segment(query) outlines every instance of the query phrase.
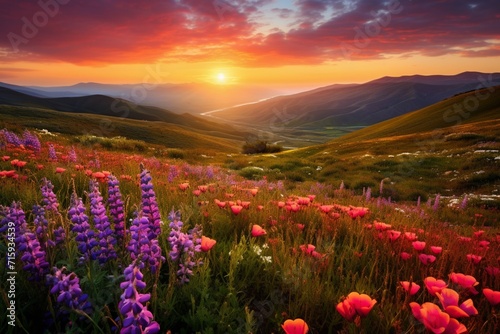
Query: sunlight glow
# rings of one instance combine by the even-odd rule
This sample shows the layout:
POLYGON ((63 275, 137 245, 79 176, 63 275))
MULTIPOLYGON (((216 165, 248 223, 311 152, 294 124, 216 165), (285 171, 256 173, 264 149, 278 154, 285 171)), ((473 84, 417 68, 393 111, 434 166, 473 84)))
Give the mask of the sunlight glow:
POLYGON ((220 83, 224 83, 226 81, 226 77, 224 73, 218 73, 217 76, 217 81, 220 83))

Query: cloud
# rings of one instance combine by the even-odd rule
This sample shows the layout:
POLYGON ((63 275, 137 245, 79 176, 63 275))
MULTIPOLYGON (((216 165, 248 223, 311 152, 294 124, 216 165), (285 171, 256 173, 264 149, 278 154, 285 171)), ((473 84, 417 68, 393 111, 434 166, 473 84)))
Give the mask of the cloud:
POLYGON ((149 63, 159 61, 218 61, 240 66, 276 66, 296 64, 318 64, 330 61, 343 60, 374 59, 412 54, 431 56, 454 54, 466 57, 500 56, 498 33, 500 29, 500 7, 495 0, 485 0, 472 5, 462 1, 444 0, 435 2, 400 0, 298 0, 290 8, 275 8, 273 0, 155 0, 128 2, 123 1, 43 0, 38 1, 19 0, 1 7, 9 9, 0 12, 0 50, 12 50, 2 56, 4 63, 15 60, 46 61, 63 61, 76 64, 106 65, 112 63, 149 63), (295 20, 289 30, 285 31, 279 26, 264 34, 259 27, 272 25, 272 16, 295 20), (39 3, 52 4, 52 15, 43 10, 39 3), (32 24, 36 31, 27 36, 27 25, 32 24))

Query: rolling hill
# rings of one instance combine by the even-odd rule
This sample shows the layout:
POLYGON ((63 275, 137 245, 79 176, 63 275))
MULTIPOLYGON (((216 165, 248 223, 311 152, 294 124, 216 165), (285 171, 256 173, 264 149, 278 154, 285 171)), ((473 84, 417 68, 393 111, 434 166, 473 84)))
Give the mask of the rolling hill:
POLYGON ((7 105, 63 112, 90 114, 112 117, 116 119, 122 119, 148 121, 158 121, 184 127, 192 131, 210 134, 217 134, 218 137, 242 140, 248 134, 243 131, 237 131, 226 125, 214 122, 211 122, 189 114, 177 114, 160 108, 140 105, 136 105, 129 101, 102 95, 94 95, 78 97, 44 98, 34 96, 22 93, 8 88, 0 87, 0 105, 7 105))
POLYGON ((395 78, 387 77, 357 85, 334 85, 293 95, 276 97, 264 101, 226 109, 210 114, 210 116, 238 124, 245 124, 272 131, 281 127, 289 131, 294 130, 296 134, 300 136, 300 132, 317 131, 321 132, 326 136, 338 136, 338 133, 331 134, 331 129, 346 129, 351 132, 353 127, 365 127, 431 105, 456 94, 486 86, 500 84, 500 75, 471 72, 466 72, 455 76, 412 76, 395 78))
POLYGON ((265 87, 242 85, 220 85, 204 83, 170 84, 165 83, 157 84, 153 83, 121 84, 81 83, 70 86, 46 87, 33 86, 27 87, 8 84, 0 82, 0 86, 33 96, 50 98, 67 97, 79 97, 91 95, 103 95, 128 100, 136 104, 147 105, 169 110, 175 113, 188 113, 197 114, 216 109, 230 107, 238 104, 250 102, 282 94, 282 91, 265 87))
MULTIPOLYGON (((389 196, 393 201, 416 201, 419 197, 424 201, 439 194, 456 198, 466 193, 472 199, 486 198, 484 205, 498 205, 498 200, 494 200, 500 193, 500 174, 498 166, 500 157, 500 85, 489 88, 459 94, 427 107, 362 129, 324 143, 286 151, 279 154, 244 157, 227 161, 227 167, 239 170, 241 175, 254 179, 265 176, 269 180, 289 180, 295 182, 318 181, 329 185, 323 190, 333 197, 337 196, 334 191, 342 182, 348 190, 360 193, 364 189, 371 188, 373 196, 379 196, 379 184, 383 183, 383 201, 387 201, 389 196), (248 169, 250 164, 257 169, 248 169)), ((442 217, 453 221, 453 217, 442 217)))

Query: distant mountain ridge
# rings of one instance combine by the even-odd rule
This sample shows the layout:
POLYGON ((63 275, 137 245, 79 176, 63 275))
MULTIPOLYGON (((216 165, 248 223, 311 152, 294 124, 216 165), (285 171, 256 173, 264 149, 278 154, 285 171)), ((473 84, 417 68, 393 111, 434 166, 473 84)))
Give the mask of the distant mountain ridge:
POLYGON ((215 113, 210 116, 239 124, 247 124, 266 129, 276 128, 278 123, 284 127, 307 131, 322 131, 330 127, 341 127, 368 126, 416 110, 426 107, 459 93, 476 89, 486 86, 492 86, 500 84, 500 73, 465 72, 454 76, 437 75, 433 76, 425 76, 385 77, 362 84, 352 85, 334 85, 292 95, 275 97, 262 102, 226 109, 215 113))
POLYGON ((90 82, 77 84, 69 86, 44 87, 34 86, 24 87, 0 82, 0 86, 38 97, 54 98, 63 97, 78 97, 90 95, 106 95, 111 97, 124 99, 137 104, 153 106, 169 110, 176 113, 187 113, 198 114, 212 110, 234 106, 242 103, 246 103, 282 94, 284 92, 267 88, 255 86, 200 84, 167 84, 140 83, 134 84, 105 84, 90 82))
POLYGON ((44 98, 23 93, 4 87, 0 87, 0 105, 6 105, 51 110, 63 112, 90 114, 102 116, 109 116, 124 119, 129 119, 147 121, 158 121, 177 125, 185 127, 194 131, 207 132, 217 132, 219 136, 231 138, 235 136, 242 138, 246 135, 244 132, 236 131, 226 125, 210 121, 188 114, 177 114, 164 109, 148 106, 137 105, 127 100, 115 98, 104 95, 93 95, 77 97, 44 98))

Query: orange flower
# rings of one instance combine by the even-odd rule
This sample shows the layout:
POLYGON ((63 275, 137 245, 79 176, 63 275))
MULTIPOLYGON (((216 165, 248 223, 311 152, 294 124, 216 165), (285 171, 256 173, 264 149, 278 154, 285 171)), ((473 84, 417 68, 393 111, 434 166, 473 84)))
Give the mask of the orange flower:
POLYGON ((423 241, 415 241, 411 243, 413 244, 412 245, 414 249, 418 251, 422 251, 425 247, 426 243, 423 241))
POLYGON ((432 253, 436 254, 440 254, 442 251, 442 247, 436 246, 431 246, 430 248, 432 252, 432 253))
POLYGON ((373 307, 377 302, 376 300, 365 294, 360 294, 356 292, 351 292, 347 297, 347 299, 352 306, 353 306, 356 311, 357 314, 363 317, 366 317, 373 307))
POLYGON ((435 304, 427 302, 420 306, 418 303, 412 302, 410 305, 413 314, 415 318, 424 324, 427 329, 434 333, 444 333, 450 322, 450 316, 446 313, 441 311, 441 309, 435 304))
POLYGON ((61 167, 57 167, 55 171, 57 173, 63 173, 67 170, 66 169, 61 167))
POLYGON ((413 295, 417 293, 419 291, 420 287, 419 285, 413 282, 405 281, 399 281, 400 284, 404 289, 406 291, 411 295, 413 295))
POLYGON ((432 277, 428 277, 424 279, 424 283, 427 289, 432 296, 436 296, 436 292, 440 292, 445 288, 447 287, 447 283, 442 280, 437 280, 436 278, 432 277))
POLYGON ((323 205, 319 206, 320 211, 324 213, 328 213, 332 210, 333 206, 334 205, 323 205))
POLYGON ((459 294, 453 289, 446 288, 441 291, 436 293, 436 294, 442 305, 444 310, 453 318, 465 317, 469 317, 471 315, 477 315, 478 313, 477 309, 475 308, 471 299, 469 299, 464 302, 458 307, 459 298, 459 294))
POLYGON ((419 258, 422 264, 427 265, 431 263, 435 262, 436 258, 435 256, 426 254, 419 254, 419 258))
POLYGON ((394 242, 396 240, 400 237, 401 233, 400 231, 392 230, 388 230, 387 233, 389 237, 390 241, 394 242))
POLYGON ((242 206, 238 205, 231 205, 231 207, 230 207, 233 214, 238 215, 241 211, 243 208, 242 206))
POLYGON ((347 299, 346 299, 336 305, 336 309, 348 322, 353 322, 356 316, 356 311, 352 305, 351 305, 347 299))
POLYGON ((307 323, 302 319, 298 318, 294 320, 289 319, 285 321, 282 325, 282 327, 286 334, 305 334, 307 333, 309 329, 307 323))
POLYGON ((207 252, 216 244, 216 240, 210 238, 205 236, 202 236, 201 239, 201 249, 203 252, 207 252))
POLYGON ((366 317, 373 307, 377 302, 376 300, 372 298, 365 294, 360 294, 356 292, 351 292, 346 298, 345 300, 341 302, 336 306, 336 310, 347 320, 353 322, 357 314, 361 317, 366 317))
POLYGON ((183 191, 185 191, 188 187, 189 189, 189 184, 188 182, 184 182, 184 183, 179 184, 179 189, 183 191))
POLYGON ((461 273, 450 273, 450 278, 454 283, 459 285, 470 292, 475 295, 479 293, 474 287, 480 283, 475 279, 476 278, 470 275, 465 275, 461 273))
POLYGON ((409 260, 412 256, 412 255, 406 252, 401 252, 400 255, 401 259, 407 261, 405 260, 409 260))
POLYGON ((222 209, 223 208, 226 206, 226 202, 224 200, 224 202, 217 199, 214 200, 214 201, 217 205, 218 207, 222 209))
POLYGON ((265 230, 259 225, 254 224, 252 227, 251 235, 254 237, 258 237, 267 234, 265 230))
POLYGON ((491 289, 487 288, 485 288, 484 290, 483 288, 483 293, 486 298, 492 306, 494 306, 498 304, 500 304, 500 291, 495 291, 491 289))

